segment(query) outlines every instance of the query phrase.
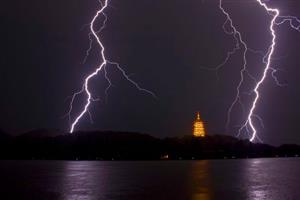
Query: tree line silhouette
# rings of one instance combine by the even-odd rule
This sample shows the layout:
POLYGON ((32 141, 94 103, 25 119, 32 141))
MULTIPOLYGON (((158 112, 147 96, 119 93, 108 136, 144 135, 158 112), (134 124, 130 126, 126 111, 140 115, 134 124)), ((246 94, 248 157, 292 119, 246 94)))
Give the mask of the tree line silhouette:
POLYGON ((146 134, 127 132, 97 131, 85 132, 77 132, 73 134, 69 134, 54 130, 34 130, 18 136, 12 136, 0 130, 0 159, 34 159, 57 160, 153 160, 168 159, 172 160, 211 159, 253 158, 262 157, 292 157, 300 155, 300 146, 296 145, 288 144, 277 147, 266 144, 252 143, 247 140, 241 140, 230 136, 220 135, 208 136, 204 138, 189 136, 159 139, 146 134))

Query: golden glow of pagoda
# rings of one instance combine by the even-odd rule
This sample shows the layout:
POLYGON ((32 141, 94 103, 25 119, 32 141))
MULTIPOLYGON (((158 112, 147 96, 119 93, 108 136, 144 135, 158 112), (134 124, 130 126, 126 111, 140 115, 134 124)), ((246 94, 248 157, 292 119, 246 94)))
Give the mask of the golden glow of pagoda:
POLYGON ((198 137, 205 137, 206 135, 204 124, 205 123, 201 120, 200 115, 200 114, 198 111, 197 116, 197 117, 195 121, 194 122, 193 136, 198 137))

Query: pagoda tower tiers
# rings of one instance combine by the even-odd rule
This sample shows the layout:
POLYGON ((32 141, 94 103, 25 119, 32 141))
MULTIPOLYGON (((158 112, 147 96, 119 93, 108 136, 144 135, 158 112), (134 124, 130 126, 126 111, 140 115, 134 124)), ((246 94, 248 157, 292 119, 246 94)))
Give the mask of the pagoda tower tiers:
POLYGON ((201 120, 200 115, 200 114, 198 111, 197 116, 197 117, 195 121, 194 122, 193 136, 198 137, 205 137, 206 135, 204 124, 205 123, 201 120))

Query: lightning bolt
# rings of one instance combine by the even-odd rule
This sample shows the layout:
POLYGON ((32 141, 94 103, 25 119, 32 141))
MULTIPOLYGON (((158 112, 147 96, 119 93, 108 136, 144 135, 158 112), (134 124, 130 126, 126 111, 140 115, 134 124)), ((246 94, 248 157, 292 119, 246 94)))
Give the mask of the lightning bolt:
POLYGON ((84 83, 80 91, 77 92, 72 95, 69 110, 67 114, 69 116, 70 128, 70 133, 73 133, 80 120, 84 115, 88 113, 91 119, 91 115, 89 111, 89 107, 93 101, 97 101, 99 99, 94 99, 90 91, 89 84, 92 79, 97 76, 100 71, 104 71, 104 76, 106 80, 107 80, 109 84, 105 91, 107 96, 108 91, 112 85, 112 83, 109 78, 106 69, 107 65, 113 65, 121 72, 125 79, 131 83, 135 87, 140 91, 148 94, 155 98, 157 97, 152 91, 145 89, 141 87, 134 81, 130 77, 121 67, 118 63, 110 61, 106 58, 105 52, 105 48, 98 34, 105 28, 107 20, 107 16, 104 12, 108 5, 108 0, 105 0, 103 4, 100 0, 101 9, 97 11, 95 15, 89 25, 90 31, 89 35, 90 45, 87 51, 84 60, 84 64, 89 54, 90 50, 91 52, 93 39, 96 41, 101 50, 101 57, 102 61, 94 71, 85 78, 84 83), (73 109, 73 104, 77 96, 83 94, 83 93, 87 96, 85 105, 83 109, 75 119, 72 123, 71 117, 71 113, 73 109), (100 15, 104 16, 104 21, 101 28, 99 30, 95 30, 94 26, 97 20, 100 15))
MULTIPOLYGON (((229 124, 231 120, 231 113, 233 109, 236 104, 240 104, 243 107, 241 100, 241 98, 240 89, 244 81, 246 72, 249 76, 249 74, 247 70, 247 59, 248 47, 246 43, 244 41, 241 34, 237 29, 234 24, 228 12, 224 9, 222 3, 224 2, 221 0, 219 2, 219 8, 226 17, 226 21, 223 25, 223 29, 225 33, 229 35, 233 35, 234 38, 236 42, 235 48, 227 53, 227 56, 223 63, 216 68, 214 69, 218 70, 226 64, 232 55, 236 53, 237 51, 241 49, 241 44, 243 47, 243 64, 242 68, 240 72, 240 80, 236 89, 236 94, 235 98, 233 102, 230 106, 227 113, 227 118, 226 127, 229 127, 229 124), (226 24, 230 24, 229 25, 232 31, 230 31, 230 32, 226 30, 226 24)), ((252 76, 249 77, 253 78, 252 76)))
POLYGON ((299 32, 300 24, 300 20, 297 18, 293 16, 280 16, 280 10, 276 8, 272 8, 270 7, 265 3, 261 0, 256 0, 259 5, 264 8, 267 13, 272 16, 272 19, 270 23, 269 30, 272 36, 272 41, 270 47, 269 45, 269 50, 265 57, 266 58, 265 63, 263 74, 261 78, 257 83, 254 89, 255 97, 254 101, 253 102, 246 122, 244 125, 245 128, 248 124, 250 126, 252 133, 252 137, 251 135, 250 141, 254 141, 257 136, 257 131, 254 125, 253 120, 255 116, 254 112, 255 110, 260 97, 259 89, 260 89, 267 76, 269 70, 270 71, 271 71, 272 76, 277 84, 278 85, 282 86, 284 85, 280 84, 275 74, 277 70, 271 67, 271 63, 273 55, 275 50, 277 37, 275 29, 275 25, 280 25, 286 22, 288 22, 291 28, 299 32), (297 25, 294 25, 293 21, 297 21, 296 22, 297 25))
POLYGON ((252 135, 250 138, 251 143, 255 139, 257 135, 257 131, 254 125, 253 119, 255 116, 254 112, 260 96, 259 90, 260 88, 267 76, 269 69, 271 69, 271 63, 272 57, 274 53, 276 44, 276 37, 277 39, 276 33, 274 29, 274 26, 277 18, 280 14, 280 12, 278 9, 270 8, 264 3, 260 0, 256 0, 266 11, 269 14, 273 15, 269 28, 270 31, 272 36, 272 41, 270 47, 269 45, 269 50, 264 58, 268 58, 266 60, 266 64, 264 68, 263 74, 259 81, 257 83, 254 89, 255 97, 251 107, 248 115, 247 120, 241 129, 247 127, 247 125, 249 125, 251 129, 252 135))
POLYGON ((251 142, 257 139, 261 141, 257 134, 257 130, 254 124, 254 119, 258 121, 264 129, 264 124, 262 118, 255 113, 256 108, 259 101, 261 97, 260 90, 269 73, 270 73, 275 82, 279 86, 287 86, 281 83, 276 76, 276 74, 279 70, 274 68, 271 66, 276 46, 277 34, 276 36, 275 25, 281 25, 287 23, 290 27, 296 31, 300 32, 300 21, 297 17, 288 15, 286 16, 281 16, 279 9, 269 7, 264 1, 260 0, 253 0, 256 2, 264 9, 271 18, 269 29, 270 35, 272 36, 270 44, 266 53, 249 48, 245 41, 243 39, 241 32, 237 28, 234 23, 230 15, 223 6, 223 0, 219 0, 219 8, 226 18, 226 19, 222 27, 225 33, 234 37, 235 45, 232 50, 228 51, 227 55, 222 63, 213 68, 202 67, 202 69, 213 71, 215 71, 218 78, 218 71, 227 64, 231 57, 239 51, 242 50, 243 56, 243 62, 242 67, 240 71, 240 80, 236 88, 236 95, 232 103, 229 107, 227 114, 226 126, 227 130, 228 130, 231 119, 231 114, 233 109, 237 104, 241 106, 244 111, 246 109, 241 100, 241 88, 245 80, 246 75, 247 76, 254 81, 255 86, 250 92, 246 92, 246 94, 253 95, 254 93, 254 99, 251 103, 251 105, 246 119, 240 127, 237 136, 241 136, 240 135, 244 129, 248 135, 251 142), (263 73, 259 79, 250 74, 247 68, 247 56, 249 52, 262 55, 262 63, 264 64, 263 69, 263 73), (227 27, 231 28, 229 31, 227 27))

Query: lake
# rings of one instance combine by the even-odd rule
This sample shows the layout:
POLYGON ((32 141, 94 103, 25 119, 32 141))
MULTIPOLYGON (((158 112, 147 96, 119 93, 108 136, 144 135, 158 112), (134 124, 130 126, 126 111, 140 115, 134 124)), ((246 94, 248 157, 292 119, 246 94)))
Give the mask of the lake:
POLYGON ((259 200, 265 199, 270 200, 296 200, 300 199, 300 158, 269 158, 267 159, 220 160, 186 161, 141 161, 137 162, 117 161, 0 161, 0 199, 57 200, 147 200, 212 200, 216 199, 259 200))

